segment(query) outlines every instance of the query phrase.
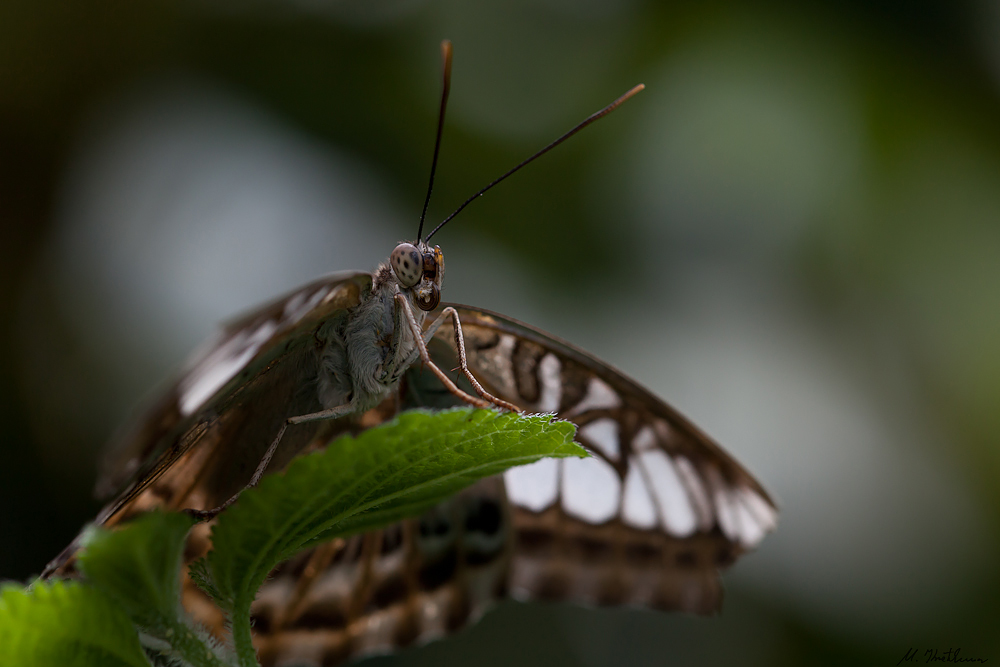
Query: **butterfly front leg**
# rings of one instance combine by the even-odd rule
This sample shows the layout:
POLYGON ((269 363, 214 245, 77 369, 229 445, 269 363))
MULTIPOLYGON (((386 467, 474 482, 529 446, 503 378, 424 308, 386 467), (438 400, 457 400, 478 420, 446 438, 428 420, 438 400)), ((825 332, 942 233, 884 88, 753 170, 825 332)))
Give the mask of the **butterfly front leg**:
MULTIPOLYGON (((416 346, 405 359, 388 369, 386 373, 386 377, 391 377, 393 382, 397 381, 416 360, 421 357, 420 346, 416 346)), ((428 345, 442 324, 445 322, 444 313, 442 313, 425 329, 421 337, 424 346, 428 345)), ((395 314, 396 326, 396 331, 401 331, 401 322, 399 321, 401 317, 402 307, 398 307, 395 314)))
POLYGON ((426 332, 422 332, 410 308, 409 302, 404 295, 397 293, 394 297, 402 314, 405 318, 413 335, 417 349, 410 356, 414 358, 402 367, 405 368, 419 356, 422 361, 435 375, 448 391, 468 404, 483 408, 496 407, 518 413, 522 412, 517 406, 494 396, 485 390, 468 368, 463 334, 457 310, 447 306, 428 328, 426 332), (452 318, 455 335, 455 340, 459 358, 460 368, 480 398, 474 397, 457 387, 451 379, 431 360, 426 344, 448 317, 452 318))

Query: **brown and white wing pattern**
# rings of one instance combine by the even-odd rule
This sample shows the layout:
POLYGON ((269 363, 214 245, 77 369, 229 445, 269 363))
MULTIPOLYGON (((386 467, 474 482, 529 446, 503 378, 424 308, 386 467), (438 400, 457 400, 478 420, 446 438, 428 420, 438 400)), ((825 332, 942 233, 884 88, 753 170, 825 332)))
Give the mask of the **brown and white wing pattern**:
MULTIPOLYGON (((354 272, 323 277, 226 325, 213 340, 196 355, 162 397, 134 420, 117 438, 120 445, 112 448, 97 488, 100 495, 113 497, 96 519, 96 523, 112 525, 129 516, 158 507, 207 509, 214 507, 244 487, 286 417, 320 410, 316 387, 322 342, 321 329, 333 325, 358 303, 371 283, 371 274, 354 272)), ((276 470, 284 465, 322 430, 333 426, 326 424, 290 428, 271 464, 276 470)), ((46 568, 45 576, 61 571, 78 547, 75 541, 46 568)))
MULTIPOLYGON (((502 477, 494 477, 478 482, 417 519, 406 520, 386 528, 325 543, 277 567, 264 583, 252 608, 255 644, 262 667, 333 666, 360 656, 384 653, 423 643, 448 635, 476 620, 496 602, 506 596, 512 546, 509 507, 506 503, 502 477)), ((198 621, 222 639, 225 635, 225 620, 220 610, 189 580, 184 581, 184 605, 198 621)), ((208 549, 208 529, 202 528, 187 545, 194 556, 208 549)))
MULTIPOLYGON (((552 412, 579 425, 578 439, 594 453, 593 459, 544 460, 480 482, 424 516, 344 541, 337 540, 305 553, 274 570, 254 605, 255 639, 263 665, 333 665, 362 655, 387 652, 444 636, 475 620, 495 602, 506 597, 572 600, 595 605, 632 605, 705 614, 717 611, 723 594, 718 571, 755 546, 775 525, 777 510, 765 491, 737 462, 674 410, 618 372, 581 351, 532 328, 482 310, 459 307, 471 369, 487 389, 529 411, 552 412)), ((379 424, 401 408, 454 406, 455 398, 417 364, 408 372, 397 402, 391 399, 362 417, 362 423, 379 424)), ((224 620, 194 585, 185 586, 185 604, 204 623, 221 634, 224 620)), ((441 368, 457 367, 452 328, 444 325, 428 346, 441 368)))
MULTIPOLYGON (((470 369, 489 391, 531 412, 551 412, 578 424, 578 440, 594 454, 590 459, 547 460, 508 471, 504 476, 511 511, 514 546, 509 575, 509 593, 518 598, 568 599, 595 604, 630 604, 698 613, 713 613, 722 601, 719 570, 756 545, 776 526, 777 508, 761 485, 716 443, 668 405, 618 371, 573 346, 529 326, 483 310, 458 305, 470 369)), ((434 341, 454 347, 452 328, 443 326, 434 341)))

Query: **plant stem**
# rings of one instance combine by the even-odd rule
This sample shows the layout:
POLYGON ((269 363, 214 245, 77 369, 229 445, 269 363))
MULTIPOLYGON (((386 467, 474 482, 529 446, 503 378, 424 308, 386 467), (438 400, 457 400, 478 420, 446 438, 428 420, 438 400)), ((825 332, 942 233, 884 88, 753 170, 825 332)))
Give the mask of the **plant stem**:
POLYGON ((253 646, 249 611, 250 603, 242 604, 238 598, 233 607, 231 618, 233 641, 240 667, 260 667, 255 650, 253 646))

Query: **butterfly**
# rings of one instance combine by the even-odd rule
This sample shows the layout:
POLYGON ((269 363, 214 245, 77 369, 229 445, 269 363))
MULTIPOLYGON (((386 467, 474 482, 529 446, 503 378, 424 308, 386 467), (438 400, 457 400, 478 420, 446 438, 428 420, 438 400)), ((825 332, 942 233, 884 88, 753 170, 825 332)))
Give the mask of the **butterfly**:
MULTIPOLYGON (((678 412, 614 368, 570 344, 523 323, 482 309, 440 302, 444 271, 444 253, 428 239, 479 195, 641 90, 636 87, 477 193, 425 237, 422 222, 415 242, 401 242, 374 272, 344 272, 322 277, 225 325, 189 362, 172 386, 120 436, 97 489, 111 498, 95 522, 109 527, 155 508, 183 509, 209 520, 267 473, 345 433, 357 433, 410 408, 443 408, 461 404, 554 414, 578 425, 578 441, 592 453, 592 459, 548 459, 481 481, 423 515, 377 531, 325 543, 278 567, 262 588, 253 607, 255 642, 263 665, 333 664, 356 656, 428 641, 463 627, 503 597, 573 600, 598 605, 633 605, 706 614, 718 610, 722 593, 719 572, 776 527, 777 509, 766 491, 738 462, 678 412)), ((198 588, 186 580, 183 603, 197 620, 222 635, 224 617, 198 588)), ((444 86, 428 198, 432 187, 450 81, 451 46, 444 43, 444 86)), ((185 555, 193 559, 210 549, 208 522, 193 529, 185 555)), ((78 546, 74 543, 50 564, 43 576, 66 573, 78 546)))

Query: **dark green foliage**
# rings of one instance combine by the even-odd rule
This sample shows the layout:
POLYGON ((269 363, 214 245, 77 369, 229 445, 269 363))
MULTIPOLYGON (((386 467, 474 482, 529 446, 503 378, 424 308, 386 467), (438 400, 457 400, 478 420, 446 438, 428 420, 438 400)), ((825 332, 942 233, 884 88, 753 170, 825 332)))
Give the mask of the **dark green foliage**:
POLYGON ((101 667, 148 666, 134 628, 123 608, 93 587, 76 582, 55 581, 50 583, 37 583, 26 590, 9 584, 0 591, 0 664, 24 667, 42 667, 62 665, 78 667, 101 667))

